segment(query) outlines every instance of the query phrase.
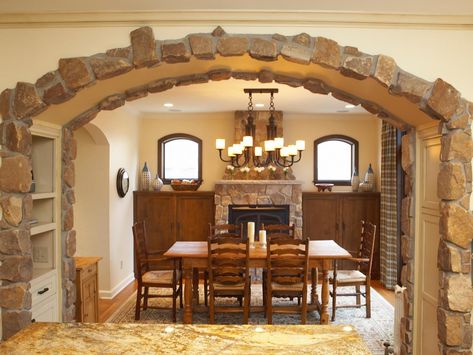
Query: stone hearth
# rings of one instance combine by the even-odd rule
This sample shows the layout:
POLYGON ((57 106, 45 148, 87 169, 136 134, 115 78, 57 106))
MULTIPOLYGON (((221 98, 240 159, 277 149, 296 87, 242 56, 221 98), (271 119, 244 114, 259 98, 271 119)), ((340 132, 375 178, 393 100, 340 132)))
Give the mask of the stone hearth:
POLYGON ((295 224, 295 234, 298 238, 302 236, 302 182, 294 180, 221 180, 216 182, 215 187, 215 203, 216 207, 215 214, 215 224, 222 224, 228 223, 229 205, 289 205, 289 224, 295 224))

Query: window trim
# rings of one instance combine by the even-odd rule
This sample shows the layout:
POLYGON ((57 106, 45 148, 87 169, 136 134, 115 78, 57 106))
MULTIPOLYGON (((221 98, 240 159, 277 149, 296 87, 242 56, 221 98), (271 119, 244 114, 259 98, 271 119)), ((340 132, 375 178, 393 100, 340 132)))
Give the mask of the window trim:
POLYGON ((354 167, 359 174, 359 144, 357 140, 351 137, 343 135, 327 135, 314 140, 314 178, 313 183, 331 183, 337 186, 351 186, 351 180, 318 180, 318 164, 317 153, 318 145, 325 142, 330 141, 340 141, 348 144, 351 146, 352 156, 351 177, 353 174, 354 167))
POLYGON ((171 179, 166 178, 164 175, 164 167, 165 145, 173 140, 184 139, 192 141, 198 143, 198 180, 201 181, 202 179, 202 140, 195 136, 189 134, 183 133, 175 133, 164 136, 159 139, 157 144, 158 152, 158 173, 164 184, 171 184, 171 179))

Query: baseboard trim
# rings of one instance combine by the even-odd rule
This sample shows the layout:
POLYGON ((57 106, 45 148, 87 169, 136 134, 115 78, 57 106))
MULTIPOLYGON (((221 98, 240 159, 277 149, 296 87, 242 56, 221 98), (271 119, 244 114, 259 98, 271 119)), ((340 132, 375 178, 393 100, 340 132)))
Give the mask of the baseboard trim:
POLYGON ((99 290, 99 298, 104 299, 112 299, 120 292, 132 282, 134 281, 134 273, 131 273, 126 277, 119 283, 113 288, 110 290, 99 290))

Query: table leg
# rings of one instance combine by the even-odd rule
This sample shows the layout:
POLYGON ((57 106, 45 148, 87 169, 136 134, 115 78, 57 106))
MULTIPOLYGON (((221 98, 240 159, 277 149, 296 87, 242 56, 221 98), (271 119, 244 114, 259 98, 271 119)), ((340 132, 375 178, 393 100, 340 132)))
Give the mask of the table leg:
POLYGON ((311 268, 311 304, 316 306, 318 297, 317 290, 317 282, 318 284, 317 277, 317 268, 311 268))
POLYGON ((329 324, 328 301, 329 303, 329 272, 328 270, 325 266, 322 271, 322 300, 320 316, 321 320, 321 324, 329 324))
POLYGON ((195 268, 193 270, 193 297, 197 305, 199 305, 199 269, 195 268))
POLYGON ((193 296, 192 289, 192 268, 185 268, 183 269, 184 293, 184 301, 183 324, 192 324, 192 294, 193 296))

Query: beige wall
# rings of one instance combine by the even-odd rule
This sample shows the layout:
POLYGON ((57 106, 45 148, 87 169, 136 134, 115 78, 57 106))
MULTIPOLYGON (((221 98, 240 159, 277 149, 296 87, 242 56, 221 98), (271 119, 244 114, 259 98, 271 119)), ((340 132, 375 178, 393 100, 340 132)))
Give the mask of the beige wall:
POLYGON ((110 280, 109 229, 109 187, 109 144, 103 133, 94 124, 89 124, 73 133, 77 141, 78 153, 75 163, 76 181, 75 191, 76 201, 74 208, 74 227, 77 232, 77 256, 99 256, 103 258, 99 263, 100 276, 99 281, 99 290, 111 290, 110 280))
MULTIPOLYGON (((204 182, 200 190, 213 190, 215 181, 222 178, 226 164, 221 162, 215 149, 215 138, 226 138, 227 145, 233 141, 234 119, 234 113, 223 113, 171 114, 149 114, 142 117, 141 122, 140 149, 140 166, 147 162, 154 176, 157 170, 157 140, 163 136, 173 133, 189 133, 201 138, 203 142, 203 176, 204 182)), ((368 115, 310 115, 284 114, 284 137, 287 142, 293 142, 297 139, 306 139, 306 150, 301 161, 294 166, 294 172, 297 179, 303 181, 303 190, 312 192, 315 188, 312 183, 313 177, 313 141, 322 136, 330 134, 342 134, 350 136, 358 140, 360 144, 359 161, 360 177, 364 173, 371 162, 377 178, 379 177, 380 153, 379 155, 380 125, 380 120, 368 115)), ((341 187, 336 190, 350 189, 341 187)), ((171 189, 167 185, 165 189, 171 189)))
POLYGON ((77 189, 76 193, 78 202, 75 220, 77 231, 78 254, 103 256, 103 262, 99 265, 100 297, 111 298, 133 279, 133 243, 131 227, 133 222, 133 191, 137 182, 138 160, 138 143, 139 119, 130 113, 125 107, 112 111, 102 111, 93 122, 104 135, 109 144, 110 155, 105 160, 102 152, 103 148, 94 146, 90 139, 82 139, 84 135, 79 132, 78 137, 79 150, 77 168, 77 189), (116 190, 116 177, 119 168, 125 168, 130 177, 130 190, 124 198, 119 197, 116 190))

